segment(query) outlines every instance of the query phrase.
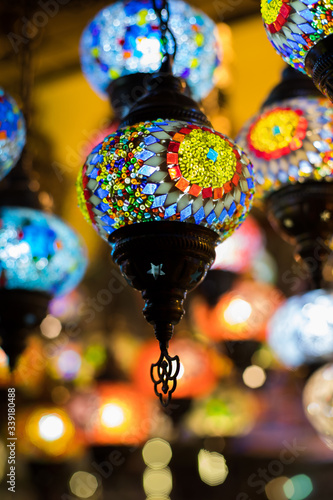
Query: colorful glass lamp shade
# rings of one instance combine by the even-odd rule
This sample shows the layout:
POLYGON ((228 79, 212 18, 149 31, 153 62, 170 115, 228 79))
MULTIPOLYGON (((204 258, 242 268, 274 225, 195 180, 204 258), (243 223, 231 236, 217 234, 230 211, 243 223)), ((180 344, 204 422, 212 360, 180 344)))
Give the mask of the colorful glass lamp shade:
POLYGON ((329 448, 333 450, 333 365, 331 363, 323 366, 313 374, 306 384, 303 393, 303 403, 305 414, 310 422, 316 430, 321 438, 329 448))
POLYGON ((332 100, 333 96, 332 76, 333 66, 333 23, 332 6, 327 0, 261 0, 261 10, 265 28, 268 38, 277 52, 281 55, 284 61, 296 69, 310 76, 321 92, 332 100))
POLYGON ((15 100, 0 87, 0 180, 4 178, 8 173, 16 164, 20 156, 25 143, 26 133, 24 118, 15 100))
POLYGON ((320 288, 323 264, 331 250, 328 243, 333 233, 333 219, 332 214, 333 190, 331 182, 333 178, 333 149, 332 145, 333 133, 332 127, 333 107, 327 99, 315 97, 316 89, 308 90, 308 83, 302 88, 303 83, 300 78, 299 97, 283 98, 289 91, 285 92, 287 83, 292 79, 287 71, 282 92, 271 92, 274 98, 269 100, 270 104, 263 107, 262 111, 244 126, 237 139, 240 144, 248 153, 256 167, 257 199, 264 203, 268 217, 273 226, 283 238, 294 245, 297 258, 317 260, 318 265, 312 267, 312 275, 315 287, 320 288), (318 246, 318 241, 323 241, 322 245, 318 246))
POLYGON ((295 296, 288 299, 282 307, 278 309, 268 325, 268 342, 271 347, 279 359, 288 367, 295 368, 306 363, 318 363, 331 358, 333 354, 333 297, 331 292, 320 290, 313 290, 302 295, 295 296))
POLYGON ((0 306, 2 346, 8 355, 13 365, 17 355, 22 349, 27 332, 30 328, 40 323, 45 316, 48 304, 52 296, 64 294, 75 288, 82 278, 87 264, 86 252, 82 242, 72 230, 57 217, 31 208, 15 207, 0 207, 0 293, 1 297, 0 306), (18 307, 21 314, 14 313, 18 307))
POLYGON ((146 304, 144 311, 147 320, 154 325, 157 338, 162 342, 171 338, 174 324, 179 321, 183 313, 182 305, 186 292, 196 286, 204 276, 214 259, 214 246, 225 239, 241 224, 250 208, 254 185, 252 167, 243 152, 230 140, 208 127, 202 127, 190 122, 169 119, 147 121, 125 127, 110 135, 91 152, 78 179, 78 190, 81 209, 103 238, 109 241, 113 249, 112 255, 132 285, 142 291, 146 304))
MULTIPOLYGON (((176 387, 180 365, 179 356, 169 357, 168 344, 173 334, 174 325, 179 322, 184 312, 183 305, 186 294, 202 280, 214 259, 216 244, 227 238, 244 220, 251 206, 254 191, 253 168, 243 152, 229 139, 214 130, 196 102, 186 94, 183 82, 172 74, 171 57, 168 53, 168 22, 163 20, 159 7, 164 6, 167 13, 168 3, 156 6, 159 32, 162 40, 163 60, 158 72, 149 76, 148 92, 137 100, 117 132, 108 136, 89 155, 77 181, 79 204, 84 214, 103 238, 111 244, 113 258, 130 284, 141 292, 145 302, 144 315, 155 328, 155 335, 160 344, 160 359, 150 368, 155 391, 163 405, 167 405, 176 387)), ((169 50, 174 56, 176 44, 169 50)))
MULTIPOLYGON (((147 82, 146 75, 159 70, 163 56, 158 16, 154 12, 152 0, 127 0, 115 3, 100 11, 85 29, 82 35, 80 47, 82 70, 92 87, 103 94, 115 90, 111 84, 121 77, 135 75, 128 88, 127 103, 132 101, 142 93, 147 82)), ((219 63, 220 53, 216 28, 212 20, 203 13, 180 0, 170 0, 169 5, 170 13, 169 26, 173 33, 178 47, 173 68, 174 74, 186 80, 196 99, 200 99, 206 96, 213 86, 213 74, 219 63)), ((172 38, 168 34, 167 51, 173 54, 174 44, 172 38)), ((117 110, 119 104, 116 96, 112 106, 117 110)), ((120 84, 124 86, 124 79, 120 84)), ((162 5, 161 0, 157 5, 162 5)))

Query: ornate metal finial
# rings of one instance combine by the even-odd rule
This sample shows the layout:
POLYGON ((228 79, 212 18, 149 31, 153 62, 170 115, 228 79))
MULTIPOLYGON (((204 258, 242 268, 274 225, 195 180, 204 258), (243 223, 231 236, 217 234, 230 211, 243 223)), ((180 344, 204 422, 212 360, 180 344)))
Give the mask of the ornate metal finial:
POLYGON ((178 355, 171 357, 168 352, 167 343, 160 343, 161 354, 157 363, 151 365, 151 378, 154 384, 154 390, 156 395, 158 396, 163 407, 167 407, 171 400, 172 394, 175 390, 177 386, 177 379, 180 369, 180 361, 178 355))

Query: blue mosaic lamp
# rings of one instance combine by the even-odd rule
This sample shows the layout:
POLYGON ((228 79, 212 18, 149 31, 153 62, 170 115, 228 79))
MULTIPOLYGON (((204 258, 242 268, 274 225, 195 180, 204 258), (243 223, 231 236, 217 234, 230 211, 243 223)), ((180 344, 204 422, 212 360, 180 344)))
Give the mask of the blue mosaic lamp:
POLYGON ((271 320, 268 326, 268 342, 279 359, 287 366, 294 368, 306 363, 316 363, 331 359, 333 354, 333 297, 332 293, 323 289, 317 289, 306 293, 289 298, 277 311, 271 320))
MULTIPOLYGON (((100 94, 113 93, 113 107, 117 109, 119 105, 118 101, 119 78, 134 75, 126 89, 128 101, 133 102, 143 92, 147 85, 147 76, 160 68, 163 56, 163 49, 158 17, 154 12, 154 0, 126 0, 116 2, 100 11, 85 29, 82 35, 80 47, 82 70, 91 86, 100 94)), ((181 0, 170 0, 169 5, 170 17, 168 23, 171 32, 167 36, 167 51, 172 55, 176 42, 177 48, 172 72, 186 81, 195 99, 200 99, 206 96, 214 85, 214 71, 219 64, 221 55, 215 23, 201 11, 192 7, 181 0)), ((121 91, 124 92, 124 80, 121 80, 121 91)), ((156 1, 157 6, 162 7, 162 0, 156 1)))
POLYGON ((32 208, 12 206, 1 206, 0 211, 0 334, 2 342, 2 347, 9 357, 11 367, 14 367, 17 357, 25 349, 25 340, 30 331, 40 323, 47 313, 48 305, 52 297, 67 293, 77 286, 84 274, 87 263, 85 248, 76 234, 63 222, 57 217, 32 208))
POLYGON ((25 143, 26 133, 24 118, 15 100, 0 87, 0 180, 4 178, 8 173, 16 164, 20 156, 25 143))
POLYGON ((0 207, 0 289, 13 290, 27 290, 45 293, 52 296, 62 295, 68 293, 78 285, 84 274, 87 263, 86 252, 81 240, 63 221, 56 216, 26 207, 0 207))

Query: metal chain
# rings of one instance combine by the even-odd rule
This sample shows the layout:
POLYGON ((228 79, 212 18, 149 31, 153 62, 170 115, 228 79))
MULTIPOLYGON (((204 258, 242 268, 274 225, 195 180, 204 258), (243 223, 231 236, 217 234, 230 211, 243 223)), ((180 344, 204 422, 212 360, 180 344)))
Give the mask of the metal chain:
POLYGON ((153 0, 153 7, 156 14, 159 20, 160 29, 161 33, 161 40, 162 50, 165 56, 169 56, 167 49, 168 41, 167 33, 169 33, 173 41, 174 49, 172 55, 173 61, 176 55, 177 47, 176 39, 172 31, 169 27, 168 22, 169 24, 170 13, 169 4, 168 0, 161 0, 161 8, 157 7, 157 0, 153 0))

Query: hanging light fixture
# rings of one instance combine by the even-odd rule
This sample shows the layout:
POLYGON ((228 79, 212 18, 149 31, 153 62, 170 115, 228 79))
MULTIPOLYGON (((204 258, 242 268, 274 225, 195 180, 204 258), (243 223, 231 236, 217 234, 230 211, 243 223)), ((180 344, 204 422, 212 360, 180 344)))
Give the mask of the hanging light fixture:
POLYGON ((160 29, 158 16, 155 9, 155 3, 160 11, 165 4, 162 0, 126 0, 117 2, 101 10, 84 30, 80 46, 82 70, 91 86, 101 94, 109 94, 113 108, 118 116, 123 117, 137 98, 145 92, 149 74, 159 70, 166 49, 171 55, 178 45, 173 67, 174 75, 184 78, 196 99, 204 98, 213 87, 213 74, 220 61, 220 50, 216 26, 211 19, 199 10, 192 7, 181 0, 170 0, 168 7, 170 14, 168 23, 170 30, 164 43, 160 29))
POLYGON ((320 437, 330 449, 333 449, 333 371, 333 364, 331 363, 325 365, 316 371, 315 372, 306 383, 303 393, 303 403, 305 414, 308 419, 318 433, 320 437))
POLYGON ((141 291, 146 303, 144 311, 146 318, 155 328, 155 335, 160 343, 161 357, 151 368, 155 391, 163 404, 167 404, 176 387, 180 364, 178 357, 170 358, 167 348, 175 325, 183 316, 183 302, 187 292, 199 283, 213 262, 215 245, 225 239, 242 223, 250 208, 254 191, 254 184, 252 166, 243 152, 230 140, 212 129, 207 119, 193 100, 183 94, 181 81, 171 74, 170 59, 166 49, 168 45, 168 3, 164 2, 161 8, 154 8, 160 24, 162 44, 165 55, 160 72, 150 76, 149 92, 135 104, 117 132, 107 137, 90 154, 79 176, 77 185, 80 206, 84 214, 104 239, 111 244, 113 258, 131 285, 141 291))
POLYGON ((20 156, 25 143, 26 134, 25 123, 22 113, 14 99, 0 87, 0 180, 4 178, 8 173, 16 164, 20 156))
POLYGON ((294 368, 306 363, 315 363, 322 362, 331 358, 333 354, 333 293, 319 289, 313 290, 304 294, 291 297, 278 309, 272 318, 267 328, 269 344, 279 359, 287 366, 294 368))
MULTIPOLYGON (((86 252, 81 240, 68 226, 55 216, 26 206, 0 206, 0 313, 1 317, 0 332, 3 348, 9 357, 11 368, 15 364, 17 357, 24 348, 27 335, 30 330, 39 324, 46 315, 48 304, 53 296, 64 294, 76 287, 83 277, 87 263, 86 252), (20 314, 14 314, 19 306, 20 314)), ((12 203, 17 202, 13 193, 12 203)))
POLYGON ((333 22, 332 7, 330 3, 324 0, 281 0, 277 1, 261 0, 261 11, 265 29, 269 40, 275 49, 282 57, 284 61, 296 69, 310 76, 315 84, 322 93, 333 100, 333 40, 332 36, 333 30, 333 22))
POLYGON ((333 233, 333 188, 331 182, 333 178, 333 132, 331 124, 333 117, 333 105, 326 99, 322 98, 309 79, 290 68, 284 71, 283 80, 272 92, 259 114, 248 122, 241 131, 237 140, 248 153, 256 167, 257 197, 264 204, 267 215, 273 226, 284 239, 295 246, 296 259, 301 259, 308 264, 314 287, 320 288, 322 277, 322 267, 331 251, 330 241, 333 233))

